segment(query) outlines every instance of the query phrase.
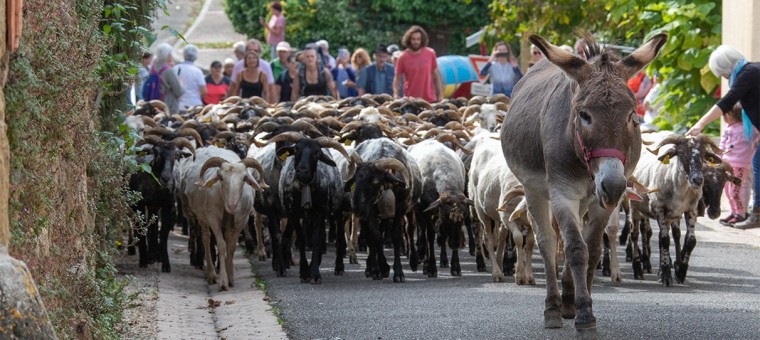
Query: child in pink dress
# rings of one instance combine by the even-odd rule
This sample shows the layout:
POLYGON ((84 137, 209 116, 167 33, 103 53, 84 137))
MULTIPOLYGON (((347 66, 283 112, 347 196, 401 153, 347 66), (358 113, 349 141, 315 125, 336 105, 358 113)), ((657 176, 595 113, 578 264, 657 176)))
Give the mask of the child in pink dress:
POLYGON ((725 182, 724 193, 729 200, 731 209, 731 214, 724 219, 719 220, 722 225, 731 226, 746 219, 747 207, 752 186, 752 167, 751 167, 753 156, 757 147, 758 139, 758 131, 753 128, 753 137, 751 141, 748 141, 745 136, 742 121, 742 110, 738 104, 731 111, 724 113, 723 117, 727 125, 722 134, 720 143, 720 147, 725 153, 722 157, 723 162, 727 162, 733 168, 734 176, 741 179, 741 185, 736 185, 729 181, 725 182))

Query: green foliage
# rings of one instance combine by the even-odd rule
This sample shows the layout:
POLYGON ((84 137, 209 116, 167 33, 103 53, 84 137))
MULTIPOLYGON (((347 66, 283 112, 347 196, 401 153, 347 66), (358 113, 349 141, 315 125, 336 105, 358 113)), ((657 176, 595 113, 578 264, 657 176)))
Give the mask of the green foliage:
MULTIPOLYGON (((465 53, 464 38, 488 23, 487 6, 490 0, 464 0, 442 1, 406 0, 292 0, 284 2, 283 11, 287 19, 286 32, 286 39, 293 46, 302 47, 308 43, 322 39, 329 40, 333 52, 336 47, 346 46, 351 49, 362 47, 371 49, 379 43, 400 43, 400 39, 406 29, 413 24, 422 25, 432 36, 433 32, 446 36, 449 44, 448 49, 451 53, 465 53)), ((267 0, 226 0, 225 10, 236 31, 265 42, 265 30, 258 22, 259 16, 268 19, 267 0)))
MULTIPOLYGON (((681 130, 695 123, 716 101, 712 96, 720 82, 709 70, 707 63, 710 53, 720 44, 721 24, 721 2, 706 0, 687 1, 683 0, 660 1, 654 0, 610 0, 578 3, 572 0, 555 0, 551 1, 531 0, 516 1, 494 0, 491 5, 493 23, 489 27, 495 35, 508 41, 535 33, 543 35, 555 43, 572 45, 576 38, 575 29, 580 28, 595 32, 600 40, 628 46, 638 46, 650 36, 659 32, 667 32, 670 38, 660 54, 647 69, 650 75, 657 70, 665 81, 662 98, 664 102, 663 116, 656 121, 661 128, 681 130)), ((705 132, 714 132, 718 130, 714 126, 705 132)))
POLYGON ((35 279, 59 337, 109 339, 119 338, 115 331, 126 305, 122 282, 116 279, 112 256, 116 252, 115 244, 129 224, 130 205, 138 198, 127 187, 127 174, 139 168, 125 157, 133 138, 122 126, 123 116, 118 108, 126 107, 124 91, 136 75, 135 61, 152 38, 148 32, 155 9, 165 6, 165 0, 82 0, 74 2, 37 0, 25 2, 24 28, 20 49, 11 56, 5 90, 9 141, 11 150, 10 169, 11 195, 9 205, 11 236, 10 253, 26 262, 35 279))

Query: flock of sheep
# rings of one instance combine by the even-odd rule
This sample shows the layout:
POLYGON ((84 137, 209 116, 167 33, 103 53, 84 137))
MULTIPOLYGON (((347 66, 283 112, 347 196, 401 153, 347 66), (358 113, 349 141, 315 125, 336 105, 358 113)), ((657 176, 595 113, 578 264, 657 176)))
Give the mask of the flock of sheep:
MULTIPOLYGON (((267 260, 265 238, 269 240, 272 270, 284 277, 292 264, 298 263, 300 282, 321 283, 320 267, 329 232, 336 245, 335 276, 344 273, 344 258, 355 264, 360 244, 368 250, 366 277, 378 280, 389 277, 391 269, 383 249, 393 246, 393 282, 405 282, 401 257, 406 255, 411 271, 421 269, 430 277, 436 277, 439 268, 449 267, 451 275, 461 275, 458 251, 469 243, 470 252, 476 254, 478 271, 486 271, 485 254, 489 255, 493 281, 500 282, 514 270, 516 284, 536 284, 530 261, 535 239, 523 187, 506 163, 498 131, 511 103, 506 96, 449 99, 433 104, 413 98, 394 99, 386 95, 367 95, 337 101, 326 96, 314 96, 272 106, 260 98, 229 98, 220 104, 194 108, 183 116, 169 114, 161 101, 141 102, 125 122, 142 137, 135 146, 137 161, 150 164, 153 173, 140 172, 131 176, 130 187, 143 195, 134 210, 157 217, 137 239, 141 266, 160 261, 164 272, 171 271, 166 245, 170 229, 179 223, 189 235, 190 264, 204 269, 209 283, 224 291, 233 286, 232 257, 241 236, 258 259, 267 260), (509 244, 514 245, 515 265, 504 256, 509 244), (436 257, 436 239, 441 253, 436 257), (299 252, 294 262, 293 248, 299 252)), ((641 157, 621 206, 632 219, 620 241, 628 244, 635 277, 642 280, 644 271, 651 272, 649 238, 652 234, 648 219, 656 219, 660 225, 660 279, 664 285, 672 285, 671 266, 677 282, 685 281, 690 255, 696 243, 694 228, 697 216, 707 207, 710 218, 718 217, 721 187, 728 180, 736 180, 728 164, 720 164, 719 151, 708 137, 684 137, 669 133, 644 133, 641 157), (672 230, 676 245, 676 262, 670 260, 668 231, 672 230), (686 216, 687 233, 682 247, 680 241, 680 217, 686 216)), ((615 210, 606 229, 610 241, 618 234, 619 214, 615 210)), ((612 269, 606 268, 614 281, 621 281, 615 250, 604 253, 612 256, 612 269)), ((563 260, 561 238, 557 254, 541 254, 563 260)))

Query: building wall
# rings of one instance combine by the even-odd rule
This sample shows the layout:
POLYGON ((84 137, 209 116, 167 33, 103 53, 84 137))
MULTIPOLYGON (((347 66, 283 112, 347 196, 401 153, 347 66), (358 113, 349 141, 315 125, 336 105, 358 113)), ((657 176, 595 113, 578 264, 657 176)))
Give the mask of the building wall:
MULTIPOLYGON (((723 0, 722 4, 723 8, 722 21, 722 43, 733 46, 743 53, 749 61, 756 62, 760 61, 760 25, 760 1, 754 0, 723 0)), ((727 80, 723 79, 723 88, 727 88, 728 85, 727 80)), ((726 91, 721 91, 725 94, 726 91)))

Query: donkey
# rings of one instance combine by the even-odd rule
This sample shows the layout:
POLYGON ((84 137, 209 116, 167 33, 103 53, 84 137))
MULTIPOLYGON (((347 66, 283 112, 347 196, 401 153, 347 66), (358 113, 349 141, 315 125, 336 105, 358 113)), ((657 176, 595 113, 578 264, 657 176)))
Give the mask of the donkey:
POLYGON ((531 35, 529 39, 547 57, 532 67, 514 89, 512 103, 501 129, 502 148, 507 163, 523 185, 530 215, 534 221, 538 244, 545 264, 547 295, 545 302, 544 322, 545 328, 561 328, 563 319, 575 318, 575 327, 580 338, 596 338, 596 320, 593 314, 590 290, 595 268, 599 260, 602 237, 609 216, 626 190, 627 180, 638 162, 641 148, 641 139, 634 95, 625 81, 652 61, 667 40, 667 35, 661 32, 623 60, 610 50, 602 50, 590 33, 585 35, 587 61, 547 42, 542 36, 531 35), (564 245, 565 261, 561 297, 557 283, 557 264, 554 256, 557 251, 557 236, 550 224, 550 209, 559 224, 564 245), (581 225, 582 217, 587 214, 588 223, 581 225))

